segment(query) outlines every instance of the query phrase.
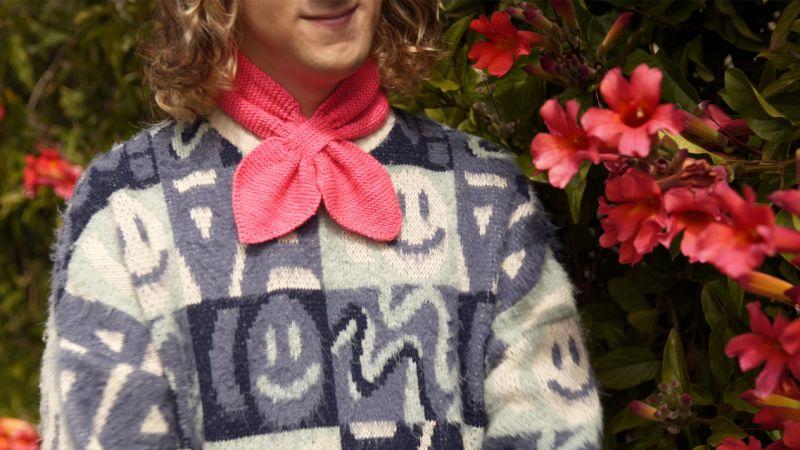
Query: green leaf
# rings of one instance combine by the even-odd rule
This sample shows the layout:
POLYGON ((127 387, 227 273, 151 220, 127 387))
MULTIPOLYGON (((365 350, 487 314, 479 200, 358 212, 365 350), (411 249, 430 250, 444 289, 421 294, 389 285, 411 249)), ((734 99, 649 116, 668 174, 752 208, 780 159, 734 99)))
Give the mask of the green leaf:
POLYGON ((781 75, 781 77, 771 83, 764 89, 762 93, 765 98, 769 98, 777 94, 785 91, 791 88, 796 89, 800 89, 797 83, 800 79, 800 69, 795 69, 781 75))
POLYGON ((796 95, 784 95, 769 101, 753 86, 742 71, 732 67, 725 73, 725 89, 719 93, 732 107, 748 118, 754 118, 763 120, 776 119, 785 119, 790 122, 794 119, 800 119, 800 106, 798 106, 798 99, 796 95))
POLYGON ((798 133, 798 128, 790 123, 788 120, 780 119, 771 119, 763 120, 745 116, 744 118, 751 130, 758 136, 768 141, 780 142, 780 143, 792 141, 798 133))
POLYGON ((729 68, 725 74, 725 87, 720 93, 721 97, 735 110, 743 116, 764 120, 768 120, 772 118, 786 118, 782 114, 766 101, 750 82, 744 72, 736 68, 729 68))
POLYGON ((712 329, 720 322, 726 320, 730 320, 738 322, 743 321, 745 317, 745 311, 743 303, 743 292, 740 288, 736 289, 729 284, 728 278, 719 278, 704 285, 701 292, 701 301, 705 316, 706 321, 712 329))
POLYGON ((685 390, 689 385, 689 378, 682 344, 678 333, 675 329, 671 329, 663 352, 662 375, 662 382, 669 382, 675 380, 679 382, 681 387, 685 390))
POLYGON ((587 161, 582 162, 582 163, 579 171, 567 185, 565 189, 567 196, 571 216, 574 223, 578 223, 580 218, 581 203, 587 182, 586 177, 591 164, 587 161))
POLYGON ((538 79, 530 76, 518 68, 515 68, 502 79, 495 84, 493 96, 494 100, 494 104, 498 106, 501 119, 509 121, 513 121, 530 118, 534 114, 536 106, 542 103, 541 98, 541 92, 543 88, 542 82, 538 79))
POLYGON ((715 77, 713 73, 705 64, 703 53, 703 48, 702 35, 698 34, 691 42, 684 47, 683 52, 683 58, 691 61, 695 64, 695 68, 698 76, 705 82, 711 82, 715 80, 715 77))
POLYGON ((730 278, 725 278, 728 288, 729 304, 738 319, 742 319, 744 310, 744 290, 737 282, 730 278))
POLYGON ((718 384, 724 386, 728 384, 733 367, 732 361, 724 354, 724 349, 729 339, 735 335, 734 323, 743 321, 744 311, 742 304, 743 295, 732 294, 732 289, 729 285, 727 279, 718 279, 704 285, 700 295, 705 318, 711 329, 709 340, 708 358, 711 372, 718 384))
POLYGON ((647 10, 650 17, 658 17, 659 21, 663 21, 672 25, 678 25, 682 22, 686 21, 696 11, 705 6, 705 0, 682 0, 678 1, 643 2, 643 5, 656 5, 650 6, 647 10))
POLYGON ((629 279, 621 277, 617 277, 608 280, 608 290, 611 297, 623 310, 630 313, 641 310, 650 309, 651 305, 640 291, 629 279))
POLYGON ((627 319, 631 326, 639 332, 643 334, 651 334, 657 331, 657 326, 659 313, 657 309, 652 308, 650 309, 642 310, 629 313, 627 319))
POLYGON ((706 388, 704 386, 692 383, 689 388, 689 392, 692 398, 692 404, 696 406, 703 406, 710 405, 714 403, 714 398, 712 393, 706 388))
POLYGON ((741 378, 737 378, 728 386, 723 395, 724 402, 731 406, 737 410, 747 412, 752 414, 758 411, 758 408, 743 400, 740 396, 741 393, 751 388, 750 382, 748 380, 741 378))
POLYGON ((586 38, 587 42, 598 44, 603 40, 607 32, 607 30, 600 21, 600 18, 591 15, 587 25, 585 28, 586 32, 586 38))
POLYGON ((735 10, 733 2, 725 0, 715 0, 714 4, 721 13, 727 16, 730 22, 741 35, 755 41, 760 42, 761 38, 753 32, 735 10))
POLYGON ((757 57, 764 58, 775 64, 776 68, 782 70, 800 61, 800 47, 794 43, 788 42, 775 49, 762 51, 758 53, 757 57))
POLYGON ((759 52, 764 50, 764 44, 759 40, 754 40, 742 35, 739 31, 725 15, 719 14, 707 14, 705 17, 705 27, 716 32, 720 36, 731 44, 739 49, 752 52, 759 52))
POLYGON ((717 416, 712 421, 711 425, 712 435, 708 438, 707 442, 709 445, 716 446, 720 444, 724 438, 731 437, 740 439, 744 438, 748 435, 740 429, 735 423, 726 417, 722 416, 717 416))
POLYGON ((614 416, 609 425, 609 429, 613 435, 630 429, 651 425, 653 424, 653 422, 643 418, 634 414, 628 409, 624 408, 614 416))
POLYGON ((598 379, 603 387, 609 389, 623 390, 654 379, 658 374, 661 364, 651 350, 645 347, 622 347, 614 350, 596 360, 594 365, 598 379))
POLYGON ((799 86, 795 84, 795 90, 791 91, 786 91, 770 99, 769 103, 790 121, 797 126, 800 122, 800 91, 796 90, 799 86))
POLYGON ((22 38, 17 34, 11 34, 6 40, 5 44, 8 49, 8 62, 11 66, 18 80, 29 90, 33 88, 34 82, 34 73, 32 63, 30 59, 29 54, 24 45, 22 38))
POLYGON ((780 47, 786 42, 793 25, 800 11, 800 0, 794 0, 785 8, 781 14, 771 37, 770 44, 770 51, 780 47))
POLYGON ((425 108, 424 111, 427 116, 428 117, 436 121, 447 125, 454 128, 465 118, 465 112, 459 108, 425 108))
POLYGON ((452 50, 456 48, 470 24, 474 16, 470 14, 458 20, 450 26, 444 34, 444 40, 448 43, 448 47, 452 50))
POLYGON ((452 67, 448 70, 446 75, 438 70, 432 71, 431 79, 429 80, 430 84, 439 89, 444 93, 460 89, 461 86, 456 78, 456 72, 452 67))
POLYGON ((707 150, 703 147, 696 144, 690 141, 680 134, 673 134, 662 130, 658 131, 659 137, 667 136, 677 144, 679 148, 684 149, 693 154, 708 155, 715 164, 724 164, 729 159, 724 156, 707 150))
POLYGON ((532 162, 530 154, 526 152, 516 155, 516 161, 518 165, 521 169, 524 174, 531 180, 537 182, 544 183, 548 183, 547 177, 547 173, 543 171, 536 174, 536 169, 532 162))

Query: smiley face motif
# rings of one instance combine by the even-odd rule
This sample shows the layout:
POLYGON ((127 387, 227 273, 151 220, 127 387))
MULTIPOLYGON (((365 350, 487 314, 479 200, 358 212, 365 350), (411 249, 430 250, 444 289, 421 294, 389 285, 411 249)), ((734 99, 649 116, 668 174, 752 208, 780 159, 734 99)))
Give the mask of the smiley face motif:
POLYGON ((404 274, 420 271, 427 272, 438 272, 447 254, 449 243, 447 239, 447 224, 448 212, 442 195, 430 178, 426 177, 422 169, 410 167, 395 175, 395 185, 403 214, 403 227, 396 243, 384 248, 385 255, 395 269, 404 274))
POLYGON ((389 263, 390 267, 405 278, 416 280, 432 276, 440 272, 449 253, 451 244, 448 238, 448 222, 451 216, 440 187, 436 185, 435 180, 428 176, 423 169, 408 166, 392 172, 392 177, 403 215, 402 231, 395 241, 389 244, 376 243, 354 235, 345 237, 345 249, 349 256, 357 261, 365 262, 380 258, 389 263))
POLYGON ((566 420, 579 420, 575 424, 586 422, 586 414, 592 414, 599 410, 599 402, 596 382, 593 376, 584 344, 581 335, 581 331, 577 317, 543 326, 541 333, 543 341, 535 358, 536 364, 537 379, 542 383, 543 397, 548 404, 547 407, 571 411, 561 415, 566 420))
POLYGON ((265 420, 275 421, 273 426, 284 427, 298 424, 312 414, 323 396, 323 387, 322 348, 314 321, 299 302, 287 295, 281 295, 269 303, 261 305, 251 330, 259 330, 250 335, 248 344, 251 390, 260 413, 265 420))

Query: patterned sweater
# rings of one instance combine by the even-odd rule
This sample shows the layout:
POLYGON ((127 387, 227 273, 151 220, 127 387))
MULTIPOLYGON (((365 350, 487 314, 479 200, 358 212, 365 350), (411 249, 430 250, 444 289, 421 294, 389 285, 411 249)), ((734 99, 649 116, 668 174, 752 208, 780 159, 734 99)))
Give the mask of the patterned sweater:
POLYGON ((52 253, 53 269, 41 380, 41 431, 44 449, 206 448, 211 449, 468 449, 599 448, 602 432, 601 405, 574 298, 573 285, 555 256, 553 227, 532 186, 517 167, 513 154, 486 140, 394 108, 381 129, 355 142, 388 168, 404 213, 400 238, 387 244, 367 240, 338 226, 321 206, 317 214, 292 233, 259 245, 239 244, 230 203, 232 176, 237 164, 260 140, 218 109, 192 123, 165 121, 142 130, 91 160, 64 212, 52 253))

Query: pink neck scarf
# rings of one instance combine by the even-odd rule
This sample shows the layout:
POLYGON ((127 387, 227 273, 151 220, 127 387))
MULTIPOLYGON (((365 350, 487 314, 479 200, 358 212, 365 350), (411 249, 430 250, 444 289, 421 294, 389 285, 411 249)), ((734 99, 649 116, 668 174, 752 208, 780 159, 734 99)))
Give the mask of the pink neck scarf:
POLYGON ((240 242, 247 244, 263 242, 283 235, 294 230, 315 214, 322 201, 330 215, 342 227, 374 240, 391 241, 401 232, 402 213, 392 181, 384 166, 368 153, 351 141, 377 130, 385 121, 389 112, 389 104, 380 84, 380 75, 376 64, 371 57, 352 75, 340 82, 310 118, 303 115, 300 105, 293 96, 238 50, 237 70, 233 90, 222 92, 217 104, 228 116, 264 140, 244 157, 237 167, 233 177, 232 200, 233 213, 240 242))

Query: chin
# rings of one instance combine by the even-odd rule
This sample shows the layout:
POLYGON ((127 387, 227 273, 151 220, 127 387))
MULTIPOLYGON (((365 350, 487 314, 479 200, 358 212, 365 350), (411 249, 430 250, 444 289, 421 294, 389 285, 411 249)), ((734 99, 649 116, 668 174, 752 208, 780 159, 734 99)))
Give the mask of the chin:
POLYGON ((363 63, 365 59, 369 56, 369 52, 361 49, 343 48, 331 48, 330 51, 319 51, 314 54, 305 54, 306 64, 318 72, 345 77, 355 72, 363 63))

